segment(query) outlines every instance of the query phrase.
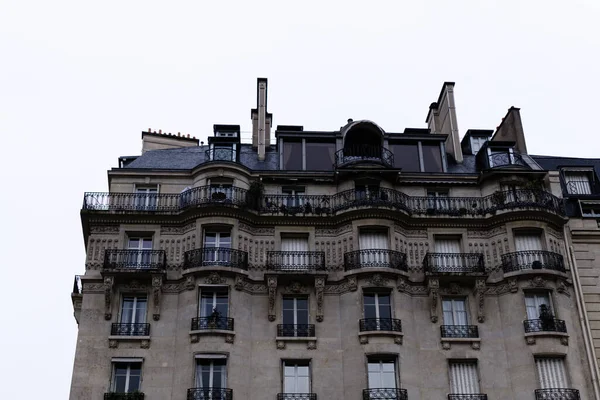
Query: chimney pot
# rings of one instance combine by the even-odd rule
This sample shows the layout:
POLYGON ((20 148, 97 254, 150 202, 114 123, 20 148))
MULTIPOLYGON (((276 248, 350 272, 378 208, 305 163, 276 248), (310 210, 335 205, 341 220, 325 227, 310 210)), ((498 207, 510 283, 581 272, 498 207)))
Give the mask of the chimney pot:
POLYGON ((179 138, 181 135, 179 131, 177 135, 179 138))
POLYGON ((352 117, 351 119, 350 117, 347 121, 348 123, 352 123, 353 121, 352 117))
POLYGON ((187 134, 187 138, 190 138, 190 136, 191 135, 187 134))
POLYGON ((148 128, 148 132, 151 133, 152 132, 151 128, 148 128))
POLYGON ((160 128, 159 130, 159 134, 162 134, 162 130, 160 128))

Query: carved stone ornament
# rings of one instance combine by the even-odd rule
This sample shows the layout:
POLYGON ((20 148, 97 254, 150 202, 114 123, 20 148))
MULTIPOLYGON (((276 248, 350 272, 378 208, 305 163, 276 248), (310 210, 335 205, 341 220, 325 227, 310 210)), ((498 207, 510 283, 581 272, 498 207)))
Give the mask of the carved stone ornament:
POLYGON ((307 344, 307 349, 310 350, 315 350, 317 347, 316 341, 308 341, 307 344))
POLYGON ((350 276, 346 279, 348 279, 348 287, 350 291, 356 291, 358 288, 357 278, 354 274, 354 276, 350 276))
POLYGON ((547 286, 547 282, 546 281, 543 277, 539 276, 535 276, 535 277, 529 280, 529 286, 531 287, 540 288, 544 288, 547 286))
POLYGON ((195 288, 195 281, 194 276, 188 275, 190 276, 186 276, 185 285, 185 289, 189 291, 194 290, 195 288))
POLYGON ((317 276, 319 277, 315 277, 315 291, 317 303, 316 321, 322 322, 324 318, 324 295, 325 281, 325 277, 321 277, 317 276))
POLYGON ((449 286, 449 293, 454 295, 461 294, 462 290, 461 286, 457 283, 456 282, 452 282, 449 286))
POLYGON ((118 346, 118 341, 114 339, 110 339, 109 342, 109 348, 117 348, 118 346))
POLYGON ((110 320, 112 317, 111 308, 111 304, 112 294, 114 282, 114 277, 110 276, 108 276, 104 278, 104 285, 105 307, 105 320, 110 320))
POLYGON ((200 335, 198 334, 192 334, 191 333, 190 338, 191 343, 198 343, 200 338, 200 335))
POLYGON ((472 344, 471 345, 472 349, 476 350, 480 350, 480 345, 482 344, 478 341, 474 341, 470 343, 472 344))
POLYGON ((485 320, 485 306, 484 308, 485 299, 486 283, 485 279, 477 279, 475 283, 475 295, 477 302, 477 316, 478 322, 483 323, 485 320))
POLYGON ((205 278, 205 283, 208 284, 224 284, 226 281, 226 279, 221 277, 217 272, 212 272, 209 276, 205 278))
POLYGON ((161 275, 152 276, 152 291, 154 307, 153 319, 157 322, 160 318, 160 307, 162 292, 162 282, 163 280, 161 275))
POLYGON ((428 286, 430 298, 430 318, 431 322, 436 323, 438 320, 438 308, 439 286, 439 280, 435 279, 430 279, 428 282, 428 286))
POLYGON ((402 277, 399 277, 397 281, 397 288, 398 292, 405 292, 407 291, 407 287, 408 285, 406 279, 402 277))
POLYGON ((286 342, 282 340, 277 340, 276 343, 277 349, 282 350, 284 350, 286 347, 286 342))
POLYGON ((299 282, 295 281, 289 285, 284 288, 285 293, 305 293, 308 289, 299 282))
POLYGON ((142 339, 140 343, 140 347, 143 349, 148 349, 150 346, 150 340, 146 339, 142 339))
POLYGON ((451 343, 447 341, 442 341, 442 348, 445 350, 450 350, 451 348, 451 343))
POLYGON ((267 276, 268 296, 268 320, 272 322, 276 320, 275 307, 277 291, 277 276, 267 276))
POLYGON ((388 282, 388 280, 380 274, 374 274, 370 277, 369 282, 370 283, 375 286, 386 286, 388 282))
POLYGON ((532 345, 536 344, 536 338, 533 336, 527 336, 526 338, 526 342, 528 345, 532 345))
POLYGON ((225 335, 225 342, 231 344, 235 343, 234 342, 234 337, 236 336, 229 334, 227 335, 225 335))
POLYGON ((565 295, 569 297, 570 297, 570 293, 569 292, 566 284, 564 280, 560 279, 558 279, 557 282, 557 292, 565 295))
POLYGON ((562 336, 560 339, 562 345, 568 346, 569 342, 569 340, 568 336, 562 336))
POLYGON ((518 287, 518 283, 516 278, 512 278, 508 280, 509 289, 511 293, 517 293, 519 288, 518 287))
POLYGON ((403 336, 395 336, 394 339, 395 344, 402 345, 403 343, 403 336))
POLYGON ((235 276, 235 279, 234 288, 239 291, 243 290, 244 286, 244 278, 243 276, 238 274, 238 275, 235 276))
POLYGON ((368 344, 369 341, 368 336, 369 335, 361 335, 363 336, 359 336, 360 345, 361 344, 368 344))
POLYGON ((145 285, 140 282, 137 280, 132 280, 129 284, 125 285, 123 285, 122 289, 126 291, 136 291, 145 290, 145 285))

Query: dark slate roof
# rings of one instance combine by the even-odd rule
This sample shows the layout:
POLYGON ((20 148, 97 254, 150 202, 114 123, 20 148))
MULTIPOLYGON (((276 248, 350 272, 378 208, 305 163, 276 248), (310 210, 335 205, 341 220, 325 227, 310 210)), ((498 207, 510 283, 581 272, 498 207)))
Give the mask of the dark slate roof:
POLYGON ((473 155, 463 155, 463 162, 459 164, 454 160, 452 156, 448 154, 447 156, 448 166, 448 173, 453 174, 476 174, 478 173, 476 165, 476 157, 473 155))
POLYGON ((532 155, 531 157, 541 166, 547 170, 557 170, 562 167, 593 167, 597 176, 600 177, 600 159, 596 158, 578 158, 554 156, 544 156, 532 155))

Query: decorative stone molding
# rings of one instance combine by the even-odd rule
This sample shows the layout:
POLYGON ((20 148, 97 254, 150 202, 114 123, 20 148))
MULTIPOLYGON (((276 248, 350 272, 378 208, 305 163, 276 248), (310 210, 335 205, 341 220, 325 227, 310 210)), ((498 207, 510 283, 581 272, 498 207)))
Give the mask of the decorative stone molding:
POLYGON ((207 284, 222 284, 226 283, 226 279, 222 277, 216 272, 211 272, 210 275, 205 278, 204 282, 207 284))
POLYGON ((152 275, 152 291, 154 307, 153 319, 157 322, 160 318, 160 307, 162 291, 162 285, 163 279, 162 275, 152 275))
POLYGON ((329 237, 338 236, 344 233, 351 232, 352 230, 352 226, 350 222, 346 224, 336 228, 316 228, 315 231, 315 237, 329 237))
POLYGON ((186 290, 190 291, 195 289, 195 281, 194 276, 190 275, 188 275, 187 277, 186 275, 185 285, 184 283, 185 290, 186 290))
POLYGON ((442 350, 450 350, 453 343, 454 344, 470 344, 473 350, 480 350, 481 342, 481 338, 442 338, 441 340, 442 350))
POLYGON ((202 330, 194 330, 189 332, 190 339, 190 343, 199 343, 201 336, 223 336, 225 342, 230 344, 234 343, 235 335, 236 335, 235 331, 216 329, 204 329, 202 330))
POLYGON ((119 231, 119 226, 117 225, 97 225, 95 226, 90 226, 90 233, 118 233, 119 231))
POLYGON ((109 348, 117 348, 118 346, 118 341, 113 339, 109 339, 109 348))
POLYGON ((105 310, 105 320, 110 320, 112 317, 111 306, 112 294, 113 296, 114 276, 105 276, 104 279, 104 288, 105 310))
POLYGON ((286 348, 286 342, 281 340, 277 340, 276 343, 277 349, 282 350, 286 348))
POLYGON ((403 338, 404 334, 402 332, 390 331, 369 331, 365 332, 359 332, 358 336, 360 344, 369 344, 369 337, 392 337, 395 344, 402 345, 403 343, 403 338))
POLYGON ((316 340, 312 341, 308 341, 307 344, 307 349, 310 350, 315 350, 317 347, 316 340))
POLYGON ((539 276, 536 276, 534 277, 528 281, 529 283, 529 287, 540 288, 546 288, 547 286, 547 282, 543 277, 539 276))
POLYGON ((275 232, 275 231, 274 227, 254 227, 242 222, 238 222, 238 230, 243 231, 251 235, 256 236, 274 236, 275 232))
POLYGON ((137 280, 132 280, 127 284, 120 286, 123 291, 133 292, 137 292, 144 291, 147 289, 146 285, 142 283, 137 280))
POLYGON ((403 292, 412 295, 421 296, 428 295, 428 287, 421 285, 410 285, 406 278, 400 276, 397 281, 397 288, 398 292, 403 292))
POLYGON ((348 279, 348 286, 349 290, 353 292, 357 290, 358 290, 358 286, 357 277, 355 276, 350 276, 346 279, 348 279))
POLYGON ((315 284, 315 292, 317 303, 317 307, 316 318, 317 322, 322 322, 324 318, 324 300, 325 276, 316 276, 314 286, 315 284))
POLYGON ((177 283, 171 283, 167 284, 163 284, 163 285, 162 289, 163 293, 175 293, 175 294, 179 293, 184 290, 183 289, 183 284, 177 283))
POLYGON ((275 307, 277 292, 277 276, 273 275, 269 275, 271 276, 267 276, 268 298, 268 320, 272 322, 276 319, 275 307))
POLYGON ((563 279, 557 279, 557 292, 565 295, 568 297, 570 297, 570 293, 567 287, 567 285, 563 279))
POLYGON ((286 293, 295 294, 306 293, 308 292, 308 288, 297 281, 293 281, 287 286, 283 288, 283 292, 286 293))
POLYGON ((382 274, 377 273, 373 275, 369 278, 368 282, 374 286, 383 287, 383 286, 387 286, 388 282, 388 279, 383 276, 382 274))
POLYGON ((238 274, 236 274, 234 284, 234 288, 239 291, 243 290, 244 286, 244 278, 242 275, 238 274))
POLYGON ((150 346, 150 340, 144 339, 142 339, 140 343, 140 347, 144 349, 148 349, 150 346))
POLYGON ((509 290, 511 293, 517 293, 519 288, 518 285, 517 279, 515 278, 511 278, 508 280, 508 284, 509 290))
POLYGON ((235 335, 233 334, 227 334, 229 335, 225 335, 225 342, 231 344, 235 343, 234 342, 235 335))
POLYGON ((439 286, 439 280, 432 278, 428 280, 428 288, 430 299, 430 318, 431 322, 436 323, 438 320, 438 308, 439 286))
POLYGON ((109 348, 117 349, 120 342, 139 342, 140 348, 144 349, 148 349, 150 346, 150 336, 120 336, 110 335, 108 342, 109 348))
POLYGON ((276 339, 276 348, 279 350, 283 350, 287 348, 287 343, 300 342, 305 342, 307 350, 313 350, 317 349, 317 342, 316 337, 281 337, 277 336, 276 339))
POLYGON ((485 301, 486 283, 485 279, 476 279, 475 284, 474 296, 475 296, 477 303, 477 316, 478 322, 483 323, 485 320, 485 301))
POLYGON ((543 331, 541 332, 537 332, 525 333, 525 340, 528 345, 535 345, 538 338, 552 338, 559 339, 561 344, 568 347, 569 341, 569 337, 568 333, 547 331, 543 331))

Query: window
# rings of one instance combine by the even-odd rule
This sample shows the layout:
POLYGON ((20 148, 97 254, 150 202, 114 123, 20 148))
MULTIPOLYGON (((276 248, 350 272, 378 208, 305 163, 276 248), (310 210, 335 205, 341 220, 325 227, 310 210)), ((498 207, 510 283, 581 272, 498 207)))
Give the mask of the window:
POLYGON ((209 328, 218 329, 228 329, 228 324, 227 320, 228 314, 228 306, 229 302, 228 295, 228 287, 212 288, 206 288, 202 287, 200 295, 199 320, 199 329, 205 329, 209 328))
POLYGON ((461 242, 459 238, 443 237, 435 237, 434 247, 435 253, 439 253, 439 256, 435 258, 434 262, 436 267, 442 269, 455 270, 453 269, 459 270, 463 267, 461 257, 457 255, 461 253, 461 242))
POLYGON ((305 195, 305 191, 304 187, 283 187, 282 190, 282 194, 286 196, 285 205, 290 208, 303 206, 305 202, 303 196, 305 195))
POLYGON ((284 375, 283 380, 283 390, 285 394, 292 394, 311 393, 310 366, 309 361, 283 361, 283 371, 284 375))
POLYGON ((238 135, 238 133, 236 132, 218 131, 215 134, 215 136, 220 137, 237 137, 238 135))
POLYGON ((585 217, 600 218, 600 202, 596 201, 579 201, 582 215, 582 217, 585 217))
POLYGON ((379 250, 388 250, 388 236, 386 231, 379 231, 375 230, 361 229, 359 237, 359 246, 360 250, 363 250, 360 255, 360 263, 366 266, 389 266, 389 253, 386 251, 376 251, 379 250))
POLYGON ((450 361, 449 365, 450 383, 450 389, 452 394, 479 394, 480 392, 479 382, 477 370, 477 365, 475 361, 450 361))
POLYGON ((594 173, 591 171, 564 171, 564 178, 567 190, 567 193, 571 194, 580 195, 587 195, 592 194, 591 183, 590 175, 594 173))
POLYGON ((425 172, 443 172, 442 158, 439 143, 431 144, 422 143, 422 147, 423 165, 425 172))
POLYGON ((312 260, 308 252, 308 237, 304 236, 286 236, 281 238, 281 251, 285 253, 282 256, 282 264, 283 268, 290 267, 295 269, 300 268, 308 268, 310 265, 312 260))
POLYGON ((380 188, 379 183, 372 183, 370 184, 355 184, 355 195, 357 200, 374 200, 379 199, 380 195, 380 188))
POLYGON ((413 143, 392 144, 391 149, 394 154, 394 166, 401 169, 406 172, 421 172, 419 157, 419 151, 418 144, 415 142, 413 143))
POLYGON ((220 202, 231 202, 233 195, 233 186, 231 181, 226 181, 210 180, 209 191, 209 197, 211 201, 220 202))
POLYGON ((124 296, 122 302, 120 317, 120 325, 117 333, 120 335, 128 335, 132 336, 141 335, 147 335, 145 323, 146 323, 147 304, 147 300, 146 296, 124 296))
POLYGON ((141 382, 141 362, 113 362, 113 374, 111 391, 117 393, 131 393, 140 390, 141 382))
POLYGON ((497 167, 514 164, 513 156, 512 153, 512 149, 488 149, 488 154, 489 166, 490 168, 497 167))
POLYGON ((473 155, 476 155, 488 139, 487 137, 471 137, 471 150, 473 155))
POLYGON ((288 336, 305 337, 312 336, 309 325, 309 317, 308 298, 304 297, 283 297, 283 314, 282 312, 283 320, 283 336, 288 336))
POLYGON ((295 171, 303 169, 303 146, 301 141, 292 141, 286 138, 284 142, 283 149, 283 169, 288 170, 293 170, 295 171))
POLYGON ((136 194, 135 199, 135 205, 136 209, 144 210, 156 208, 157 202, 158 187, 154 186, 144 187, 136 186, 135 191, 136 194))
POLYGON ((236 161, 236 144, 209 144, 209 160, 214 161, 236 161))
POLYGON ((204 263, 212 265, 217 264, 228 264, 231 260, 231 254, 229 250, 231 249, 231 233, 224 231, 205 231, 204 238, 204 263))
MULTIPOLYGON (((397 388, 397 377, 395 360, 390 358, 385 358, 381 359, 375 358, 368 358, 368 385, 370 389, 387 388, 397 388)), ((378 393, 371 394, 372 398, 377 398, 378 393)))
POLYGON ((152 255, 150 251, 152 249, 152 238, 130 237, 128 244, 128 250, 131 250, 128 255, 127 265, 132 266, 139 267, 151 265, 152 261, 152 255))
POLYGON ((536 232, 519 232, 514 235, 515 242, 516 258, 517 265, 522 269, 527 268, 538 269, 542 268, 542 263, 541 265, 543 254, 541 251, 543 250, 542 239, 540 234, 536 232))
POLYGON ((305 149, 306 153, 305 157, 306 161, 306 170, 325 171, 329 171, 333 170, 335 149, 335 143, 317 142, 307 142, 305 144, 305 149))
POLYGON ((364 293, 363 297, 365 325, 370 330, 392 330, 391 317, 392 319, 391 310, 391 303, 390 294, 380 293, 364 293))
POLYGON ((204 400, 212 399, 217 400, 224 398, 221 391, 215 389, 227 388, 226 371, 227 358, 223 355, 202 355, 196 357, 196 388, 204 389, 199 397, 194 397, 196 398, 204 400))
POLYGON ((544 305, 547 307, 550 312, 552 312, 552 309, 549 294, 547 293, 525 293, 525 301, 527 317, 530 320, 539 319, 540 315, 541 306, 544 305))
POLYGON ((443 319, 444 325, 468 325, 468 320, 466 302, 466 298, 443 298, 442 303, 443 319))
POLYGON ((538 373, 538 377, 541 389, 565 388, 569 388, 564 362, 564 358, 558 357, 536 357, 535 361, 538 373))
POLYGON ((449 209, 448 191, 444 190, 428 190, 427 194, 428 200, 428 208, 436 210, 445 210, 449 209))

